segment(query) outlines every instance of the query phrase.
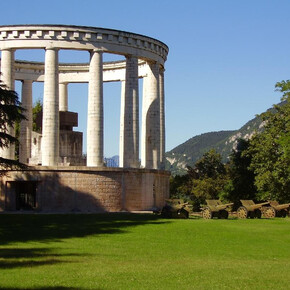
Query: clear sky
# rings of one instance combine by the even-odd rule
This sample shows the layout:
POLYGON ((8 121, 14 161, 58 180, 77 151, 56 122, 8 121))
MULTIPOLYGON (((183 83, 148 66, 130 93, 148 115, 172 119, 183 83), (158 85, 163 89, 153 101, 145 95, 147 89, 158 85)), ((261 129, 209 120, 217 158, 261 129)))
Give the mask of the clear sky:
MULTIPOLYGON (((132 0, 49 0, 45 1, 33 0, 2 0, 0 25, 21 24, 60 24, 102 27, 128 31, 156 38, 169 45, 169 53, 165 68, 166 120, 166 150, 170 150, 193 136, 212 131, 239 129, 247 121, 280 101, 280 94, 274 91, 275 82, 290 79, 290 15, 290 0, 284 0, 168 0, 148 0, 144 1, 132 0)), ((120 104, 120 84, 116 83, 104 84, 105 120, 105 156, 109 157, 118 153, 119 118, 120 104)), ((87 85, 83 84, 69 85, 69 110, 79 112, 79 126, 76 130, 85 131, 86 127, 87 85)), ((83 52, 60 52, 60 62, 89 62, 89 54, 83 52)), ((17 51, 16 58, 30 60, 44 60, 44 51, 33 52, 17 51)), ((34 84, 34 100, 42 98, 43 84, 34 84)), ((20 90, 20 84, 16 84, 16 89, 20 90)), ((108 60, 113 59, 108 55, 108 60)))

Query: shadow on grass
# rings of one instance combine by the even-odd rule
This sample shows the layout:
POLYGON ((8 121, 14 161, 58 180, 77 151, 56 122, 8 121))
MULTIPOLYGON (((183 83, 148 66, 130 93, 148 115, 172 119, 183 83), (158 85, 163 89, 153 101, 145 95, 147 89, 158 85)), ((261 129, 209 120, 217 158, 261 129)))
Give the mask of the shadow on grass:
POLYGON ((63 214, 35 215, 25 214, 23 215, 0 214, 0 245, 9 245, 10 243, 31 241, 44 242, 53 242, 60 241, 63 239, 77 237, 84 237, 92 235, 113 234, 119 234, 126 233, 130 227, 139 226, 143 226, 147 224, 159 224, 168 223, 168 221, 159 220, 159 216, 148 214, 109 213, 111 214, 63 214))
MULTIPOLYGON (((30 268, 48 265, 54 265, 62 263, 70 263, 74 261, 68 259, 77 256, 82 256, 85 254, 67 253, 59 253, 56 248, 43 247, 39 248, 22 248, 18 246, 12 248, 10 245, 14 243, 39 242, 46 244, 50 242, 60 242, 65 239, 70 238, 84 238, 88 236, 108 234, 122 234, 128 232, 130 227, 141 226, 145 226, 149 224, 161 224, 169 222, 160 220, 158 216, 150 214, 137 214, 117 213, 115 214, 67 214, 57 215, 51 214, 47 215, 41 214, 40 215, 34 214, 0 214, 0 269, 24 268, 26 267, 30 268)), ((39 289, 75 289, 62 287, 56 288, 44 288, 38 288, 39 289)), ((9 288, 13 290, 19 288, 9 288)))
POLYGON ((60 263, 69 263, 69 261, 64 261, 61 259, 65 257, 80 256, 84 256, 84 254, 77 254, 73 253, 63 254, 56 254, 53 248, 2 248, 0 251, 0 269, 5 269, 21 267, 31 267, 47 265, 52 265, 60 263))

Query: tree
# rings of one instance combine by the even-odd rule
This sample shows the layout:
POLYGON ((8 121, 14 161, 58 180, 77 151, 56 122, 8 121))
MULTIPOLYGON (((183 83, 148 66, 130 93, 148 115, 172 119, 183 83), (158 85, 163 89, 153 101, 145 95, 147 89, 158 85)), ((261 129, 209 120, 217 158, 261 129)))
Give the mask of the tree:
POLYGON ((197 161, 194 168, 188 167, 188 173, 191 177, 191 198, 196 206, 200 207, 199 204, 204 204, 206 199, 218 199, 225 185, 228 181, 228 178, 225 166, 222 162, 222 156, 213 149, 204 154, 201 159, 197 161))
POLYGON ((284 92, 281 100, 285 102, 281 105, 274 105, 272 110, 264 113, 260 115, 265 124, 263 132, 257 134, 251 139, 248 154, 252 155, 252 160, 249 168, 255 172, 255 184, 258 190, 258 196, 261 200, 272 199, 276 199, 281 202, 289 202, 290 190, 290 134, 290 84, 290 80, 279 82, 275 86, 277 91, 284 92))
MULTIPOLYGON (((17 142, 17 138, 9 134, 9 128, 14 126, 15 122, 21 122, 19 121, 26 118, 23 114, 24 109, 20 106, 20 102, 19 102, 17 93, 15 91, 7 89, 5 85, 0 81, 0 149, 9 147, 11 143, 17 142)), ((3 166, 9 166, 18 165, 18 163, 13 160, 9 160, 2 157, 0 157, 0 164, 3 166)))
POLYGON ((255 184, 255 176, 253 170, 249 169, 251 163, 252 157, 250 154, 246 154, 249 147, 249 141, 243 139, 239 139, 236 150, 233 150, 230 156, 230 160, 228 166, 229 181, 225 186, 221 198, 229 202, 234 202, 235 206, 239 206, 240 199, 255 199, 257 190, 255 184))
POLYGON ((214 150, 209 150, 211 151, 206 152, 201 159, 197 161, 194 167, 187 166, 187 174, 182 176, 177 176, 171 177, 170 184, 170 189, 171 197, 183 198, 186 199, 190 198, 191 202, 193 206, 193 210, 199 210, 201 204, 204 204, 206 199, 215 199, 219 198, 219 196, 228 180, 225 167, 221 160, 222 160, 221 155, 214 150))
POLYGON ((224 164, 222 162, 222 158, 220 154, 218 153, 213 149, 212 149, 210 150, 204 154, 202 158, 196 162, 195 166, 195 170, 198 174, 200 179, 201 178, 211 178, 216 179, 221 173, 222 175, 226 172, 224 164))
POLYGON ((188 174, 184 175, 180 175, 172 176, 170 178, 170 196, 173 198, 185 198, 190 192, 190 188, 192 187, 188 186, 188 185, 190 181, 190 178, 188 174))
POLYGON ((37 125, 36 121, 39 113, 41 113, 43 109, 43 106, 41 100, 37 100, 34 105, 32 110, 33 118, 33 131, 37 132, 41 132, 41 128, 37 127, 37 125))

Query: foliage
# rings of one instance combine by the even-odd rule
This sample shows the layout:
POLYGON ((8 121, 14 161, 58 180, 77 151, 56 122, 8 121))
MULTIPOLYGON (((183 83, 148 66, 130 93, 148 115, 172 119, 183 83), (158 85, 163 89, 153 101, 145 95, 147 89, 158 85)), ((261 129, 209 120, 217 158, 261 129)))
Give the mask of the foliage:
POLYGON ((224 188, 224 187, 227 183, 227 180, 226 175, 222 175, 215 178, 208 178, 210 177, 199 179, 193 180, 192 192, 191 192, 193 196, 194 196, 198 199, 201 204, 205 204, 205 200, 208 199, 219 199, 219 197, 224 188))
POLYGON ((228 179, 227 178, 226 169, 224 165, 221 160, 221 155, 214 150, 210 150, 204 154, 202 158, 196 162, 195 167, 187 166, 187 174, 183 176, 179 176, 171 177, 170 189, 171 197, 190 198, 192 202, 193 206, 193 210, 200 210, 200 204, 204 204, 206 199, 217 199, 222 191, 228 179))
POLYGON ((236 207, 239 205, 240 199, 255 199, 257 190, 254 184, 255 178, 254 172, 251 170, 249 168, 252 158, 251 154, 245 154, 245 153, 249 147, 249 142, 243 139, 239 139, 236 150, 233 150, 230 156, 230 160, 228 166, 229 181, 225 186, 221 196, 221 198, 229 202, 234 202, 236 207))
POLYGON ((277 82, 275 85, 276 91, 282 92, 283 93, 282 98, 282 100, 285 100, 290 97, 290 80, 284 80, 280 82, 277 82))
POLYGON ((42 131, 41 130, 41 128, 37 127, 36 121, 38 114, 42 112, 43 106, 41 100, 37 100, 34 105, 32 110, 33 118, 33 131, 38 132, 42 131))
POLYGON ((187 194, 188 196, 188 190, 187 185, 190 181, 189 175, 178 175, 174 176, 171 176, 170 179, 170 196, 173 198, 184 198, 187 194))
POLYGON ((215 179, 220 175, 226 174, 225 173, 225 167, 222 161, 221 155, 217 153, 214 149, 211 149, 211 150, 205 153, 201 159, 197 161, 195 165, 196 171, 198 173, 199 179, 210 178, 215 179))
MULTIPOLYGON (((11 143, 16 143, 18 138, 13 136, 8 132, 10 127, 14 128, 16 122, 20 122, 23 119, 25 119, 25 116, 23 114, 24 109, 20 106, 20 102, 19 102, 17 93, 12 90, 8 90, 4 84, 0 82, 0 148, 4 148, 9 147, 11 143)), ((17 162, 0 157, 0 164, 3 166, 17 165, 17 162)))
POLYGON ((262 133, 256 135, 251 139, 248 154, 252 155, 252 159, 250 167, 255 172, 255 184, 259 192, 258 197, 263 200, 268 199, 276 199, 281 202, 289 202, 290 190, 290 136, 290 81, 288 80, 276 84, 277 90, 283 92, 282 100, 286 102, 281 106, 274 105, 274 110, 264 113, 260 116, 265 123, 264 129, 262 133))

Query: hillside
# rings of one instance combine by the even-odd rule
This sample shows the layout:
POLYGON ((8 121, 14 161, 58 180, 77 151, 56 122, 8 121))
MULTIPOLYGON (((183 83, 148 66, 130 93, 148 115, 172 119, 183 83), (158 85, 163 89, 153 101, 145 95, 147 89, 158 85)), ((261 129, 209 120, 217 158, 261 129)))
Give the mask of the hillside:
POLYGON ((195 162, 201 158, 203 154, 211 149, 215 149, 222 156, 223 162, 227 162, 230 154, 235 147, 239 138, 249 139, 256 131, 258 132, 262 130, 263 124, 259 117, 256 117, 248 122, 238 130, 230 131, 222 131, 205 133, 191 138, 182 144, 174 148, 170 151, 166 153, 166 169, 171 171, 173 175, 186 173, 186 165, 194 166, 195 162))

